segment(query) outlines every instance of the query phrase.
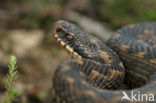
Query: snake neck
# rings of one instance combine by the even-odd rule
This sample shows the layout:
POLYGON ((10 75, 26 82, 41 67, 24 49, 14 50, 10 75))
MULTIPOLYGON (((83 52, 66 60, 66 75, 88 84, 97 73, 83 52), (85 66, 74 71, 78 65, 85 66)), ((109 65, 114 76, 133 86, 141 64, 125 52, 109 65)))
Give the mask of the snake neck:
MULTIPOLYGON (((55 23, 53 30, 54 35, 59 44, 66 50, 69 55, 70 55, 74 58, 79 58, 81 61, 81 63, 77 61, 69 63, 68 66, 70 66, 71 70, 75 70, 79 72, 77 73, 80 73, 80 77, 84 78, 88 83, 96 87, 101 88, 113 89, 118 87, 119 84, 123 81, 124 73, 124 67, 122 63, 116 54, 99 39, 95 37, 90 35, 87 33, 83 31, 75 25, 66 21, 59 21, 55 23)), ((62 68, 63 69, 64 69, 63 65, 62 68)))

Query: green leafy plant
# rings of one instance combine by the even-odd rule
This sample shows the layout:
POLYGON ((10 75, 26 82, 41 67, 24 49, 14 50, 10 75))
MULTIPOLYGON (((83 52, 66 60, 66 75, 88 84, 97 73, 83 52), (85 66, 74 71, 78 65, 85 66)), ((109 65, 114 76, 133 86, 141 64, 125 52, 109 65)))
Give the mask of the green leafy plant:
POLYGON ((5 80, 6 95, 4 99, 3 98, 3 103, 11 103, 16 97, 17 92, 15 88, 14 88, 16 77, 17 79, 16 73, 17 75, 17 68, 16 63, 17 61, 15 56, 10 56, 10 62, 8 66, 9 67, 9 71, 5 80))

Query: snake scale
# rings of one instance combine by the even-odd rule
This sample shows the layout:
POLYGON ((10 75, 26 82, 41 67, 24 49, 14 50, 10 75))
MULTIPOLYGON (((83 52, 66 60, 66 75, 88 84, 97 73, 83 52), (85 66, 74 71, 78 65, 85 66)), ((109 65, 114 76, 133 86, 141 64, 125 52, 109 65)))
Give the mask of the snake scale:
POLYGON ((132 24, 124 27, 116 31, 112 36, 106 43, 106 44, 99 39, 83 31, 79 27, 72 23, 62 20, 55 22, 53 29, 54 36, 58 42, 73 58, 58 66, 54 74, 53 80, 52 95, 56 102, 57 103, 133 103, 137 102, 142 103, 156 103, 156 22, 142 23, 132 24))

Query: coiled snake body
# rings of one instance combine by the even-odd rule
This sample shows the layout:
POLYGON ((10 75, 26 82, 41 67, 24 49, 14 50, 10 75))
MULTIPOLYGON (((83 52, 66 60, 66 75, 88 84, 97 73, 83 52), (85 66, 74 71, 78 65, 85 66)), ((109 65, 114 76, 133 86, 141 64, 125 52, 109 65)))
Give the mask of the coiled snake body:
POLYGON ((59 66, 56 70, 54 74, 53 81, 53 89, 52 87, 53 98, 55 98, 57 103, 113 103, 142 102, 140 103, 151 102, 156 103, 156 23, 143 23, 131 25, 124 27, 120 29, 104 44, 102 41, 95 37, 90 35, 82 30, 74 24, 62 20, 55 23, 53 31, 55 37, 59 43, 74 59, 70 60, 59 66), (132 94, 136 96, 131 97, 132 94))

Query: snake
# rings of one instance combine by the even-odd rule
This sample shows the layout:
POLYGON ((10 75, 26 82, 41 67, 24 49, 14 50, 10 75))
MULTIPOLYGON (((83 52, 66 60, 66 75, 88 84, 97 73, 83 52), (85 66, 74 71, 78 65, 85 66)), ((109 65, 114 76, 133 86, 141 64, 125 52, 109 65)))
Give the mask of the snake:
POLYGON ((56 103, 136 103, 156 103, 156 22, 147 22, 132 24, 123 27, 117 30, 105 43, 101 39, 90 34, 85 31, 75 24, 64 20, 58 20, 54 25, 52 31, 54 37, 58 43, 72 58, 59 65, 55 71, 53 76, 52 83, 52 96, 56 103))

